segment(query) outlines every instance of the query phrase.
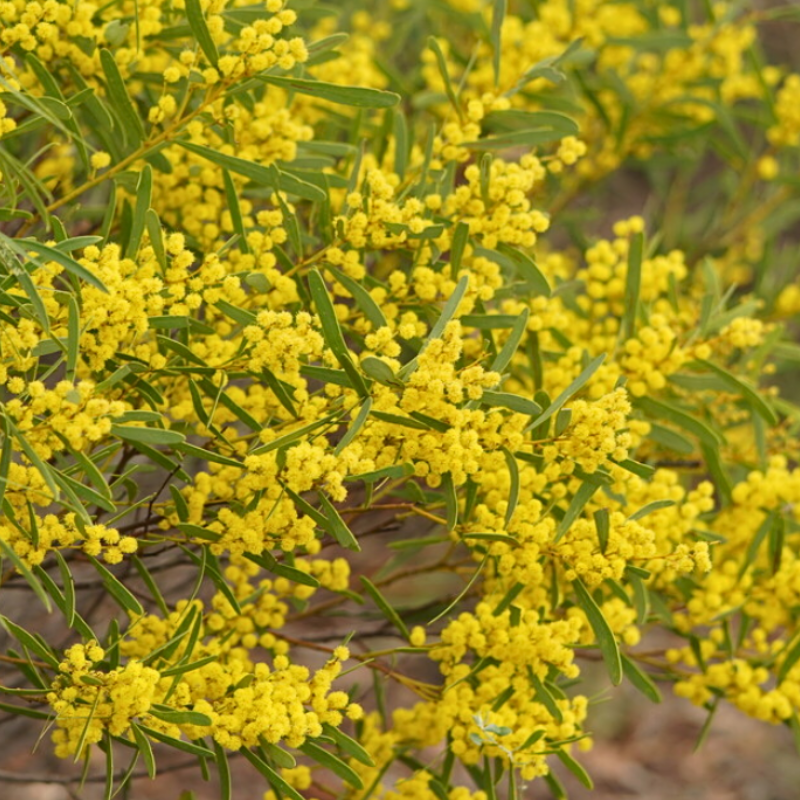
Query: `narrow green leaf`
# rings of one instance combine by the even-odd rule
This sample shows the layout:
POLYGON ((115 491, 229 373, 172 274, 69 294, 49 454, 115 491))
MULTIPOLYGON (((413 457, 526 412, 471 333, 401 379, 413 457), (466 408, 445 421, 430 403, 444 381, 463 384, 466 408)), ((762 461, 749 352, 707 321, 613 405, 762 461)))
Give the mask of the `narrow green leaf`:
POLYGON ((334 727, 328 723, 323 723, 323 734, 328 738, 332 739, 339 749, 360 763, 370 767, 375 766, 374 762, 368 752, 357 742, 339 729, 334 727))
POLYGON ((560 724, 563 720, 563 715, 560 708, 557 703, 556 699, 547 687, 529 666, 528 673, 529 677, 536 693, 536 698, 547 710, 550 715, 560 724))
POLYGON ((648 397, 643 397, 636 400, 636 404, 648 415, 671 422, 680 428, 694 435, 702 442, 712 449, 717 449, 723 441, 721 436, 700 420, 682 411, 671 404, 648 397))
MULTIPOLYGON (((268 368, 263 368, 262 374, 266 382, 270 389, 284 408, 296 419, 298 418, 298 413, 295 406, 287 384, 285 384, 280 380, 268 368)), ((253 430, 260 430, 257 425, 253 430)), ((256 422, 251 417, 251 422, 256 422)))
POLYGON ((512 411, 530 416, 536 416, 542 414, 542 408, 534 401, 514 394, 485 390, 481 397, 480 404, 492 407, 499 407, 506 408, 512 411))
POLYGON ((392 92, 364 87, 345 86, 337 84, 326 83, 321 81, 261 74, 257 76, 258 80, 281 87, 286 90, 306 95, 337 104, 365 108, 387 108, 397 105, 400 101, 400 96, 392 92))
POLYGON ((489 136, 478 140, 463 142, 462 146, 475 150, 500 151, 515 147, 534 147, 562 139, 563 135, 560 130, 544 127, 517 131, 489 136))
POLYGON ((69 256, 58 249, 29 238, 12 240, 0 233, 0 240, 4 241, 9 247, 26 260, 32 260, 38 267, 45 268, 45 264, 41 259, 56 262, 72 275, 102 291, 107 293, 108 291, 104 284, 85 267, 69 256), (32 258, 28 252, 33 252, 41 258, 32 258))
POLYGON ((380 358, 373 356, 367 356, 360 361, 360 366, 362 370, 366 375, 382 384, 392 386, 402 386, 402 382, 397 377, 389 366, 380 358))
POLYGON ((5 616, 0 616, 0 623, 10 635, 14 637, 24 648, 37 656, 43 661, 50 665, 51 668, 57 671, 59 664, 59 660, 51 649, 47 646, 38 638, 13 622, 5 616))
POLYGON ((363 789, 363 783, 359 775, 347 764, 341 759, 325 750, 311 740, 307 740, 299 749, 316 763, 335 774, 348 784, 356 789, 363 789))
POLYGON ((530 314, 529 310, 525 308, 516 321, 508 338, 494 360, 490 368, 491 371, 502 373, 510 363, 519 346, 521 341, 527 330, 527 325, 530 314))
POLYGON ((260 757, 250 750, 246 748, 242 748, 239 752, 265 777, 270 785, 276 792, 276 794, 282 795, 291 800, 304 800, 304 798, 271 767, 260 757))
POLYGON ((319 588, 319 581, 311 575, 287 564, 278 562, 272 554, 265 550, 259 554, 245 553, 245 557, 252 562, 257 564, 269 572, 298 584, 319 588))
POLYGON ((459 117, 462 118, 462 111, 455 92, 449 73, 445 56, 438 41, 435 37, 431 36, 428 39, 428 46, 434 53, 441 78, 444 84, 446 94, 453 108, 459 117))
POLYGON ((649 675, 639 668, 637 664, 627 656, 622 654, 622 666, 625 675, 638 690, 654 703, 662 703, 662 697, 658 688, 649 675))
POLYGON ((599 483, 589 480, 583 482, 576 492, 569 504, 563 518, 559 522, 553 542, 556 543, 565 535, 573 523, 583 511, 585 507, 600 487, 599 483))
POLYGON ((68 628, 72 628, 74 623, 76 610, 76 597, 74 579, 62 554, 59 550, 54 550, 53 553, 58 564, 62 582, 65 605, 64 615, 66 624, 68 628))
POLYGON ((176 445, 185 443, 185 436, 177 432, 160 428, 140 427, 112 424, 111 429, 111 434, 127 441, 138 442, 155 445, 176 445))
POLYGON ((140 173, 136 191, 136 199, 130 233, 125 252, 126 257, 134 259, 137 255, 146 226, 146 214, 150 208, 152 197, 152 170, 149 164, 145 164, 140 173))
POLYGON ((202 11, 199 0, 185 0, 185 7, 187 20, 194 36, 211 65, 216 68, 218 66, 219 56, 216 45, 211 35, 205 18, 202 11))
POLYGON ((199 145, 183 140, 176 140, 175 143, 234 173, 244 176, 258 185, 269 187, 276 191, 285 190, 314 201, 323 201, 327 199, 327 194, 320 189, 285 173, 281 173, 274 165, 265 166, 249 160, 226 154, 214 149, 199 145))
POLYGON ((135 744, 143 758, 148 776, 151 780, 156 777, 156 764, 155 759, 150 741, 138 723, 131 721, 130 725, 134 738, 135 744))
POLYGON ((359 307, 364 313, 367 318, 372 324, 374 331, 379 328, 388 326, 388 322, 380 307, 365 288, 360 284, 339 270, 333 269, 329 269, 332 275, 351 295, 359 307))
POLYGON ((148 208, 145 214, 145 225, 151 245, 162 272, 165 272, 167 268, 167 261, 161 223, 157 213, 154 209, 148 208))
POLYGON ((163 743, 175 749, 197 756, 205 758, 213 758, 214 755, 212 751, 205 747, 179 739, 172 737, 157 730, 144 725, 139 725, 142 731, 150 738, 163 743))
POLYGON ((518 502, 520 490, 520 476, 517 461, 513 453, 505 447, 502 448, 509 474, 510 486, 505 517, 505 525, 508 526, 512 518, 518 502))
POLYGON ((127 141, 131 150, 138 146, 145 140, 145 132, 142 120, 132 100, 127 91, 125 83, 113 55, 109 50, 102 48, 100 52, 100 60, 106 81, 108 99, 120 123, 121 130, 127 141))
POLYGON ((207 715, 198 712, 190 711, 178 711, 164 705, 154 704, 150 706, 149 713, 157 718, 170 724, 181 725, 209 726, 213 723, 207 715))
POLYGON ((658 500, 647 504, 628 517, 629 521, 635 521, 641 519, 650 514, 660 509, 669 507, 675 505, 674 500, 658 500))
POLYGON ((578 780, 584 787, 590 790, 594 788, 593 781, 583 766, 578 763, 575 759, 562 748, 560 748, 556 751, 556 755, 564 765, 578 780))
POLYGON ((776 425, 779 421, 776 413, 756 388, 719 366, 708 361, 698 360, 699 363, 719 377, 732 392, 742 395, 750 407, 770 425, 776 425))
POLYGON ((601 552, 604 554, 607 548, 610 529, 609 512, 607 508, 600 508, 595 511, 593 515, 597 532, 601 552))
POLYGON ((398 377, 404 379, 408 377, 416 370, 419 356, 425 349, 430 342, 441 338, 446 326, 454 316, 469 285, 469 276, 465 274, 459 281, 451 296, 444 305, 442 312, 430 332, 418 355, 402 367, 398 373, 398 377))
MULTIPOLYGON (((308 433, 324 425, 332 424, 332 422, 337 415, 332 414, 296 429, 254 449, 250 454, 259 455, 283 447, 300 439, 308 433)), ((207 454, 206 459, 213 460, 211 456, 217 454, 207 454)), ((177 449, 186 449, 185 443, 177 449)), ((239 467, 244 468, 243 464, 237 463, 239 467)), ((224 462, 218 463, 227 463, 232 460, 228 459, 224 462)))
POLYGON ((16 569, 23 577, 39 599, 41 600, 49 614, 52 610, 50 598, 37 578, 29 568, 19 557, 13 549, 4 539, 0 537, 0 554, 9 559, 16 569))
POLYGON ((637 232, 632 236, 629 246, 625 291, 623 325, 623 333, 625 340, 634 337, 638 309, 641 284, 641 275, 644 246, 644 232, 637 232))
POLYGON ((322 329, 322 334, 326 343, 350 379, 354 388, 362 396, 367 396, 368 389, 361 374, 356 368, 345 342, 334 307, 326 288, 322 276, 316 269, 312 269, 308 277, 312 300, 317 311, 322 329))
POLYGON ((360 551, 361 549, 356 538, 352 533, 332 503, 323 492, 318 491, 318 496, 323 510, 330 524, 330 529, 338 544, 348 549, 355 551, 360 551))
POLYGON ((519 274, 529 286, 534 294, 550 297, 552 290, 547 279, 534 260, 530 256, 518 249, 501 243, 497 249, 502 254, 510 258, 519 274))
POLYGON ((507 0, 494 0, 492 14, 491 41, 493 52, 494 87, 499 86, 501 57, 502 53, 501 40, 502 27, 504 22, 507 11, 507 0))
POLYGON ((334 451, 336 455, 340 454, 356 437, 366 422, 372 407, 372 398, 368 397, 362 404, 358 413, 345 434, 337 445, 334 451))
POLYGON ((134 595, 104 566, 94 557, 88 555, 88 558, 100 576, 105 587, 108 592, 117 602, 122 608, 134 616, 140 616, 144 614, 144 609, 134 595))
POLYGON ((452 473, 448 471, 442 475, 442 481, 441 486, 444 494, 447 517, 447 527, 448 531, 453 531, 456 527, 458 523, 458 517, 459 507, 457 491, 453 481, 452 473))
POLYGON ((580 579, 575 579, 573 585, 579 606, 583 609, 594 632, 613 685, 620 685, 622 678, 622 663, 620 651, 614 634, 602 611, 580 579))
POLYGON ((601 354, 589 362, 587 366, 565 390, 561 392, 551 405, 546 408, 544 412, 540 415, 527 426, 529 428, 536 428, 544 422, 548 420, 562 408, 564 404, 586 384, 598 369, 605 359, 605 354, 601 354))
POLYGON ((230 767, 225 749, 214 740, 212 740, 212 744, 214 751, 219 777, 220 789, 220 800, 232 800, 232 781, 230 767))

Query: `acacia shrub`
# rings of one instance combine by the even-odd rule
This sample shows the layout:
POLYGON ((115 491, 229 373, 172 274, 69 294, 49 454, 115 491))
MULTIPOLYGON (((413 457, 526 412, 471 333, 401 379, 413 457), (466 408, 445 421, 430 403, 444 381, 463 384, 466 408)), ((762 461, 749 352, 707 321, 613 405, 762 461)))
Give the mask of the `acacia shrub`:
POLYGON ((15 605, 4 603, 3 711, 48 725, 57 756, 87 763, 95 746, 105 753, 107 797, 138 775, 137 762, 152 779, 167 747, 216 765, 223 797, 231 797, 229 757, 245 758, 265 779, 266 798, 516 798, 534 781, 563 793, 551 767, 557 759, 590 787, 578 753, 592 745, 591 703, 582 691, 581 662, 600 658, 613 686, 627 680, 654 702, 661 683, 712 713, 721 702, 800 734, 798 409, 790 376, 800 359, 796 243, 800 76, 765 56, 759 30, 770 19, 795 25, 797 10, 736 3, 466 0, 317 4, 303 0, 147 0, 107 3, 38 1, 0 3, 0 193, 1 593, 20 587, 70 632, 66 642, 42 634, 15 605), (429 575, 434 599, 402 596, 396 589, 412 574, 429 575), (398 683, 418 699, 388 714, 384 692, 398 683), (669 650, 637 647, 653 629, 671 634, 669 650), (351 614, 351 635, 330 632, 330 614, 351 614), (433 664, 435 684, 410 677, 421 664, 433 664), (189 568, 192 585, 178 592, 171 574, 189 568), (369 541, 372 566, 356 554, 369 541))

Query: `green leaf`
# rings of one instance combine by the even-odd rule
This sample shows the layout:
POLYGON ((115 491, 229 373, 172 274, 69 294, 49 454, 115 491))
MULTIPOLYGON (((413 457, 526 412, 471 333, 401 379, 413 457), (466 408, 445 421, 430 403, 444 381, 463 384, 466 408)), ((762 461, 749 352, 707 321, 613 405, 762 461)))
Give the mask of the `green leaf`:
POLYGON ((198 712, 175 710, 167 706, 156 704, 150 706, 149 713, 157 718, 170 724, 181 725, 210 726, 213 721, 206 715, 198 712))
POLYGON ((369 396, 363 403, 349 428, 334 450, 335 455, 340 454, 356 437, 365 423, 371 410, 373 401, 369 396))
POLYGON ((0 550, 2 555, 9 559, 16 569, 23 577, 39 599, 41 600, 49 614, 52 610, 52 606, 48 595, 37 578, 29 568, 19 557, 10 545, 0 536, 0 550))
POLYGON ((269 187, 276 191, 286 191, 313 201, 323 201, 327 200, 327 194, 322 190, 293 176, 281 171, 274 165, 265 166, 251 161, 222 153, 217 150, 182 140, 176 140, 175 144, 179 145, 234 173, 244 176, 258 185, 269 187))
POLYGON ((8 247, 0 247, 0 262, 7 273, 15 278, 25 293, 33 309, 33 316, 39 323, 46 333, 50 334, 50 327, 49 318, 46 307, 37 287, 27 269, 20 264, 15 254, 16 250, 13 246, 13 242, 1 234, 0 243, 8 244, 8 247))
POLYGON ((213 758, 214 754, 212 751, 205 747, 179 739, 172 737, 157 730, 144 725, 140 725, 141 730, 150 738, 168 745, 173 748, 194 755, 205 758, 213 758))
POLYGON ((554 544, 560 541, 580 514, 599 488, 600 484, 591 480, 586 480, 580 486, 571 500, 563 517, 559 523, 553 541, 554 544))
POLYGON ((367 356, 361 360, 360 365, 362 370, 366 375, 382 384, 392 386, 402 386, 402 382, 396 377, 390 366, 381 359, 373 356, 367 356))
POLYGON ((418 355, 399 370, 398 377, 404 379, 408 377, 416 370, 419 356, 426 348, 430 342, 441 338, 446 326, 454 316, 469 285, 469 277, 465 274, 459 281, 451 296, 444 305, 442 312, 426 339, 418 355))
POLYGON ((388 326, 388 321, 379 306, 366 289, 360 284, 339 270, 329 269, 332 275, 351 295, 372 325, 374 330, 388 326))
POLYGON ((633 522, 657 511, 661 508, 668 508, 675 505, 675 500, 653 500, 653 502, 641 507, 636 513, 630 515, 628 519, 633 522))
POLYGON ((59 666, 59 660, 51 649, 43 642, 38 638, 24 629, 17 625, 5 616, 0 616, 0 623, 7 631, 12 636, 27 650, 39 657, 40 659, 50 665, 52 669, 57 671, 59 666))
POLYGON ((104 292, 109 292, 104 284, 85 267, 69 256, 58 249, 29 238, 12 240, 0 233, 0 238, 13 250, 25 259, 30 260, 41 268, 45 268, 44 262, 38 258, 33 258, 28 254, 31 250, 44 260, 56 262, 68 272, 88 284, 104 292))
POLYGON ((322 748, 311 740, 307 740, 304 744, 299 747, 300 751, 324 768, 329 770, 335 774, 348 784, 356 789, 363 789, 363 783, 359 775, 350 766, 340 759, 322 748))
POLYGON ((622 678, 622 663, 620 651, 614 634, 602 611, 580 579, 572 581, 578 604, 584 611, 597 639, 612 685, 620 685, 622 678))
POLYGON ((493 55, 494 84, 496 88, 499 84, 500 74, 500 67, 502 51, 501 46, 501 36, 503 23, 507 12, 507 0, 493 0, 492 21, 490 40, 492 45, 493 55))
POLYGON ((453 480, 452 473, 448 471, 442 475, 442 480, 441 487, 444 495, 447 518, 447 530, 452 531, 456 528, 458 521, 459 505, 457 492, 453 480))
POLYGON ((280 577, 283 577, 295 583, 316 588, 320 587, 319 581, 314 577, 308 573, 284 563, 278 562, 272 554, 265 550, 259 554, 245 553, 245 557, 252 562, 257 564, 266 570, 280 577))
MULTIPOLYGON (((290 432, 254 449, 250 454, 259 455, 283 447, 300 439, 308 433, 324 425, 331 424, 337 414, 332 414, 296 429, 290 432)), ((213 460, 210 456, 215 454, 208 454, 208 460, 213 460)), ((238 466, 244 469, 243 465, 237 462, 238 466)), ((185 449, 185 445, 181 445, 181 448, 185 449)), ((228 463, 229 460, 219 463, 228 463)))
POLYGON ((505 525, 508 526, 512 518, 519 499, 520 487, 520 476, 517 461, 513 453, 505 447, 502 448, 509 474, 510 486, 505 517, 505 525))
POLYGON ((662 696, 657 686, 647 674, 639 668, 637 664, 626 655, 622 655, 622 666, 625 675, 638 690, 654 703, 662 703, 662 696))
POLYGON ((232 800, 232 781, 230 767, 225 749, 214 740, 212 740, 212 744, 214 751, 219 777, 220 789, 220 800, 232 800))
POLYGON ((502 373, 510 363, 519 346, 521 341, 527 330, 527 325, 530 314, 529 309, 525 308, 516 321, 508 338, 494 360, 490 368, 490 371, 502 373))
POLYGON ((605 354, 601 354, 589 362, 587 366, 565 390, 561 392, 553 402, 546 410, 527 426, 528 429, 535 428, 548 420, 562 408, 564 404, 586 384, 598 369, 605 359, 605 354))
POLYGON ((140 173, 136 191, 136 199, 132 223, 129 237, 125 252, 126 257, 134 259, 138 253, 142 238, 146 225, 146 216, 151 204, 152 194, 152 170, 149 164, 145 164, 140 173))
POLYGON ((260 757, 250 750, 246 748, 242 748, 239 752, 266 778, 271 787, 275 790, 276 794, 285 796, 291 800, 304 800, 304 798, 271 767, 260 757))
POLYGON ((201 8, 199 0, 185 0, 186 17, 194 37, 208 60, 215 68, 218 66, 219 56, 216 45, 211 35, 201 8))
POLYGON ((266 83, 278 86, 286 90, 306 95, 337 104, 365 108, 387 108, 397 105, 401 99, 398 94, 381 90, 364 87, 345 86, 337 84, 326 83, 321 81, 271 75, 258 75, 257 79, 266 83))
POLYGON ((462 116, 462 111, 452 82, 449 73, 445 56, 438 41, 435 37, 431 36, 428 39, 428 46, 434 53, 438 69, 443 82, 446 94, 450 103, 460 119, 462 116))
POLYGON ((131 615, 137 617, 145 614, 144 609, 134 595, 104 566, 95 558, 91 556, 86 556, 90 561, 100 576, 105 587, 108 592, 124 610, 128 611, 131 615))
POLYGON ((361 396, 367 396, 368 388, 361 374, 356 368, 345 342, 333 304, 329 296, 322 277, 316 269, 311 269, 308 278, 311 295, 321 323, 323 337, 326 343, 349 377, 353 386, 361 396))
POLYGON ((623 335, 626 340, 634 336, 638 309, 641 284, 641 275, 644 246, 644 235, 641 231, 632 236, 629 246, 624 302, 623 335))
POLYGON ((152 779, 156 776, 156 764, 152 748, 150 741, 144 733, 140 725, 131 720, 130 726, 134 737, 134 741, 138 750, 141 754, 144 760, 147 773, 149 778, 152 779))
POLYGON ((514 394, 485 390, 481 397, 480 403, 490 407, 499 407, 506 408, 512 411, 530 416, 536 416, 542 414, 542 408, 535 401, 514 394))
POLYGON ((766 401, 757 389, 721 367, 711 362, 698 359, 698 363, 718 376, 731 391, 741 395, 754 411, 770 425, 776 425, 779 421, 776 413, 766 401))
POLYGON ((580 47, 583 39, 576 39, 561 54, 544 58, 535 64, 525 72, 516 85, 504 93, 504 97, 509 97, 519 92, 531 81, 542 78, 556 84, 560 83, 566 79, 565 74, 557 67, 580 47))
POLYGON ((709 447, 716 450, 723 442, 722 437, 708 426, 707 424, 675 407, 674 405, 648 397, 644 397, 636 399, 636 404, 648 415, 671 422, 680 428, 692 434, 709 447))
POLYGON ((113 55, 109 50, 102 48, 100 52, 100 60, 106 81, 108 99, 115 113, 120 124, 120 128, 130 148, 134 149, 142 143, 146 137, 144 127, 140 116, 132 100, 127 91, 125 83, 113 55))
POLYGON ((345 753, 357 761, 366 766, 371 767, 375 766, 374 762, 368 752, 357 742, 339 729, 327 723, 323 723, 323 734, 328 738, 332 739, 337 746, 345 753))
POLYGON ((177 432, 160 428, 140 427, 112 424, 111 429, 111 434, 124 440, 154 445, 176 445, 185 443, 185 436, 177 432))
POLYGON ((61 578, 63 588, 65 621, 68 628, 72 628, 74 623, 76 611, 76 599, 74 579, 62 554, 59 550, 54 550, 53 553, 57 561, 61 578))
POLYGON ((563 720, 563 715, 560 708, 557 703, 556 699, 539 677, 536 674, 533 669, 529 667, 528 674, 536 693, 536 698, 547 710, 554 720, 560 724, 563 720))
POLYGON ((151 245, 162 272, 165 272, 167 268, 167 261, 164 243, 162 227, 158 214, 154 209, 148 208, 145 214, 145 225, 151 245))
POLYGON ((564 765, 578 780, 584 787, 590 790, 594 788, 593 781, 583 766, 578 763, 568 752, 561 748, 556 751, 556 755, 564 765))
MULTIPOLYGON (((265 381, 282 406, 297 420, 298 414, 289 390, 291 387, 280 380, 266 367, 261 371, 265 381)), ((257 423, 255 427, 249 426, 254 430, 261 430, 257 423)), ((251 421, 255 423, 251 416, 251 421)))
POLYGON ((600 547, 601 553, 605 554, 608 542, 610 529, 609 512, 607 508, 600 508, 595 511, 593 515, 598 536, 598 540, 600 547))
POLYGON ((529 286, 533 294, 548 297, 552 295, 552 290, 547 279, 533 259, 529 256, 518 249, 501 243, 497 248, 500 253, 511 259, 520 275, 529 286))
POLYGON ((408 640, 411 635, 405 623, 397 612, 382 595, 377 587, 365 576, 360 576, 360 579, 366 591, 384 615, 400 632, 404 639, 408 640))
POLYGON ((504 150, 514 147, 532 147, 563 139, 561 130, 543 127, 489 136, 478 140, 463 142, 461 146, 476 150, 504 150))
POLYGON ((457 223, 454 230, 450 251, 450 260, 452 275, 457 276, 460 269, 464 251, 469 240, 469 227, 467 223, 462 220, 457 223))
POLYGON ((580 127, 575 120, 559 112, 542 110, 533 111, 513 108, 504 110, 490 112, 481 122, 486 130, 520 130, 544 128, 548 128, 559 131, 563 137, 580 135, 580 127))
POLYGON ((356 538, 352 533, 332 503, 323 492, 318 491, 318 495, 322 509, 330 524, 330 531, 340 546, 355 551, 360 551, 361 549, 356 538))

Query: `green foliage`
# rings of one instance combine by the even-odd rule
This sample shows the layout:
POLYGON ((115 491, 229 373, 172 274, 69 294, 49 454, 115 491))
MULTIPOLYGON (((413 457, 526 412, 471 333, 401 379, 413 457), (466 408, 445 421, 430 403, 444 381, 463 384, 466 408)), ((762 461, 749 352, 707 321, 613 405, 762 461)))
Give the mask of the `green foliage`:
POLYGON ((223 800, 236 797, 231 760, 248 761, 268 800, 315 794, 353 800, 402 795, 428 800, 517 800, 540 778, 555 796, 566 796, 553 765, 592 789, 578 752, 592 733, 593 703, 581 692, 584 661, 602 662, 612 698, 623 680, 650 702, 661 702, 661 682, 708 712, 703 740, 722 701, 762 720, 800 730, 800 501, 796 246, 799 76, 773 58, 766 20, 798 21, 795 11, 723 4, 485 0, 316 3, 280 0, 91 5, 50 0, 5 6, 0 23, 0 587, 3 602, 0 713, 48 725, 57 756, 91 766, 90 749, 103 752, 105 798, 137 779, 156 780, 166 750, 191 754, 202 777, 215 767, 223 800), (652 631, 668 649, 648 647, 652 631))

